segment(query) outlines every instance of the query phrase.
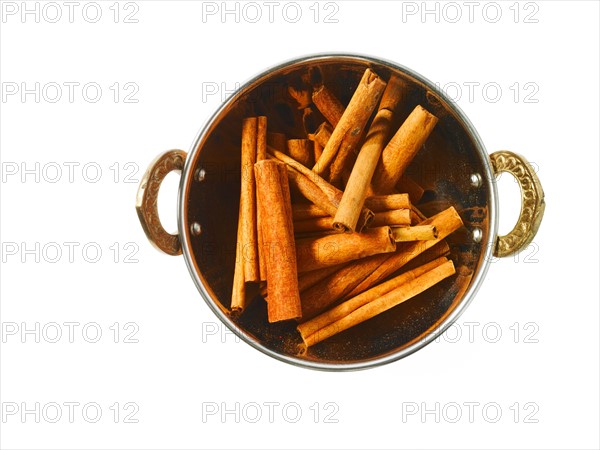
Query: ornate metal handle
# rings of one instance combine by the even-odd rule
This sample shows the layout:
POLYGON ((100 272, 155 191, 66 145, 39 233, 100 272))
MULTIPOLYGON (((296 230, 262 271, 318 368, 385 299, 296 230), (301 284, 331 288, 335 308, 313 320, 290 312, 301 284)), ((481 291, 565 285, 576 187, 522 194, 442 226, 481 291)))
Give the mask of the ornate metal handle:
POLYGON ((178 255, 182 254, 181 244, 178 235, 173 235, 169 233, 163 228, 158 215, 157 202, 160 185, 167 174, 172 171, 182 171, 186 157, 186 152, 179 150, 170 150, 160 155, 152 162, 141 180, 136 199, 136 210, 142 226, 150 242, 158 249, 170 255, 178 255))
POLYGON ((493 254, 498 257, 504 257, 518 252, 523 249, 532 241, 538 230, 542 219, 545 207, 544 193, 539 180, 533 169, 526 159, 519 155, 508 151, 502 150, 491 154, 490 158, 496 175, 505 172, 511 173, 519 183, 521 191, 521 211, 515 227, 506 235, 497 237, 493 254))

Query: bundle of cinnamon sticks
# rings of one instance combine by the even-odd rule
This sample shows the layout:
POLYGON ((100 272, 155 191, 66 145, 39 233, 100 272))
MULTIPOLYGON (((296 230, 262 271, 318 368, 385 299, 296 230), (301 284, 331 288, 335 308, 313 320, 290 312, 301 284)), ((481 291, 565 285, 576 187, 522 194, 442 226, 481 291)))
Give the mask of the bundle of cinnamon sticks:
POLYGON ((400 76, 393 75, 386 81, 369 68, 364 73, 349 102, 345 107, 324 81, 305 90, 290 87, 290 95, 301 108, 315 108, 324 119, 320 126, 303 138, 289 137, 269 129, 266 116, 244 118, 241 128, 241 185, 236 258, 231 305, 232 314, 241 314, 250 302, 246 287, 247 283, 258 283, 267 302, 268 322, 296 320, 305 349, 388 310, 426 290, 455 273, 454 263, 446 257, 450 250, 445 238, 464 224, 453 206, 427 219, 414 205, 423 190, 404 173, 435 127, 439 119, 420 106, 416 106, 399 127, 394 130, 400 109, 407 98, 407 85, 400 76))

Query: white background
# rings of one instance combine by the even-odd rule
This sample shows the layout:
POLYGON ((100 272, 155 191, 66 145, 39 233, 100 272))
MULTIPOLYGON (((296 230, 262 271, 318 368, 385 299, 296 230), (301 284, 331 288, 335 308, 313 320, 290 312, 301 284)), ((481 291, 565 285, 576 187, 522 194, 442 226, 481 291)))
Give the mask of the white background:
MULTIPOLYGON (((293 24, 296 8, 280 1, 270 24, 267 4, 258 3, 263 18, 250 24, 257 11, 238 3, 239 13, 220 17, 221 2, 204 5, 204 11, 220 10, 204 17, 202 2, 139 1, 133 6, 99 1, 102 17, 92 24, 96 11, 81 1, 70 24, 68 4, 57 3, 63 18, 52 24, 57 11, 41 2, 39 24, 33 14, 21 17, 22 2, 2 2, 1 75, 3 93, 40 83, 40 95, 7 95, 1 103, 1 238, 3 246, 1 282, 1 400, 0 445, 4 448, 422 448, 598 448, 599 315, 598 300, 598 47, 599 11, 598 2, 476 3, 470 19, 467 3, 338 1, 333 5, 298 2, 302 17, 293 24), (221 94, 273 64, 308 53, 342 51, 375 55, 401 63, 448 88, 460 106, 476 126, 489 151, 509 149, 527 156, 537 168, 548 201, 545 218, 533 245, 517 257, 494 262, 479 295, 449 335, 404 360, 380 368, 350 373, 324 373, 297 368, 274 360, 224 334, 196 290, 181 257, 165 257, 147 243, 133 208, 137 184, 125 180, 139 180, 149 162, 160 152, 173 148, 188 149, 199 128, 221 102, 221 94), (103 95, 95 104, 82 96, 85 83, 98 83, 103 95), (20 335, 24 327, 35 329, 36 321, 48 336, 20 335), (93 409, 82 412, 83 405, 96 403, 103 415, 95 424, 93 409), (64 336, 51 344, 55 331, 50 323, 59 323, 64 336), (63 86, 62 98, 54 104, 53 83, 63 86), (79 83, 71 103, 65 81, 79 83), (53 424, 53 402, 60 404, 62 418, 53 424), (78 322, 71 344, 65 322, 78 322), (240 416, 221 414, 223 408, 234 409, 239 401, 240 416), (64 402, 76 402, 72 424, 64 402), (103 332, 99 342, 89 344, 96 326, 103 332), (22 249, 34 249, 38 242, 40 262, 22 249), (103 252, 98 263, 88 262, 97 247, 103 252), (78 163, 70 183, 66 163, 78 163), (89 181, 98 165, 103 173, 96 183, 89 181), (66 242, 77 243, 71 263, 66 242), (40 415, 21 413, 39 403, 40 415), (270 424, 268 402, 278 402, 270 424), (22 163, 34 171, 22 180, 22 163), (256 403, 263 417, 253 424, 256 403), (48 181, 57 177, 56 164, 64 170, 55 184, 48 181), (135 423, 126 423, 126 412, 134 412, 135 423), (219 93, 202 96, 217 83, 219 93), (437 406, 440 415, 420 413, 437 406), (56 246, 62 247, 62 256, 55 264, 56 246), (424 7, 440 13, 421 16, 424 7), (468 83, 478 84, 469 99, 468 83), (303 416, 292 424, 298 408, 303 416), (470 420, 468 402, 475 402, 470 420), (494 101, 496 85, 502 96, 494 101)), ((501 232, 509 231, 517 215, 517 185, 506 176, 500 183, 501 232)), ((176 179, 174 175, 160 198, 164 222, 175 228, 176 179)))

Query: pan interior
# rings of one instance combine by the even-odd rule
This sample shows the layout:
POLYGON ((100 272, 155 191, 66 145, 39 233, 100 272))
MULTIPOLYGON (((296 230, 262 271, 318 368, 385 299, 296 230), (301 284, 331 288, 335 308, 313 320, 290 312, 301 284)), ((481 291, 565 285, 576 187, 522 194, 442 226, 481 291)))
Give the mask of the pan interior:
POLYGON ((466 225, 447 238, 457 273, 421 294, 380 315, 311 347, 306 355, 298 356, 298 344, 302 341, 294 323, 267 324, 265 300, 256 291, 253 302, 241 317, 232 319, 240 332, 260 346, 291 358, 333 365, 361 363, 396 353, 435 332, 440 323, 460 305, 476 273, 483 268, 485 251, 490 231, 490 190, 481 149, 459 114, 440 94, 416 77, 400 69, 360 58, 332 57, 298 62, 274 70, 254 80, 233 97, 209 123, 191 154, 187 176, 192 177, 183 196, 184 225, 188 231, 194 222, 201 224, 202 233, 197 236, 187 235, 187 243, 191 249, 191 263, 207 292, 218 307, 226 313, 230 303, 234 271, 240 186, 240 151, 241 125, 243 117, 267 115, 269 131, 285 133, 290 138, 306 137, 301 113, 288 93, 288 87, 308 76, 319 76, 343 103, 347 104, 365 69, 369 67, 386 80, 395 72, 409 84, 409 94, 397 118, 396 129, 416 105, 421 105, 439 118, 438 124, 409 167, 407 174, 426 190, 417 206, 427 217, 454 205, 466 225), (480 175, 482 182, 477 184, 475 173, 480 175), (478 233, 481 239, 472 239, 478 233))

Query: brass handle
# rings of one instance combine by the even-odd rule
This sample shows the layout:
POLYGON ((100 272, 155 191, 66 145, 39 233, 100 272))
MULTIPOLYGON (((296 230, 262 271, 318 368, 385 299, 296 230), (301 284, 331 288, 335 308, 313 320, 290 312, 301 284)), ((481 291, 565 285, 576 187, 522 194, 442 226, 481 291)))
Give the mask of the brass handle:
POLYGON ((519 183, 521 191, 521 208, 519 217, 515 226, 507 235, 497 237, 494 250, 494 256, 501 257, 509 256, 522 250, 532 241, 538 230, 542 219, 545 207, 544 193, 539 180, 532 167, 524 157, 509 151, 503 150, 491 154, 490 158, 496 175, 505 172, 511 173, 519 183))
POLYGON ((167 232, 163 227, 159 219, 157 206, 158 194, 161 184, 167 174, 172 171, 182 171, 186 157, 186 152, 179 150, 170 150, 158 156, 149 166, 141 181, 137 192, 136 203, 136 210, 143 229, 150 242, 158 249, 170 255, 178 255, 182 254, 182 249, 178 234, 174 235, 167 232))

